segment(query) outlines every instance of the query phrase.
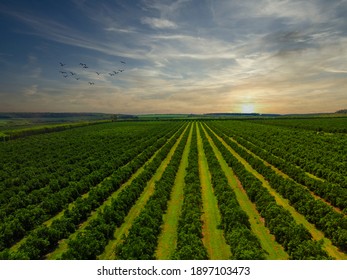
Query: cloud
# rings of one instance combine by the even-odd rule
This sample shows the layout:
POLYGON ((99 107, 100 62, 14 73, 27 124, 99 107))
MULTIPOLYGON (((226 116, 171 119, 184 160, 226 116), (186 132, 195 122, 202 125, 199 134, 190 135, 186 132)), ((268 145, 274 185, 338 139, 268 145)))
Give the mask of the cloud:
POLYGON ((173 29, 177 28, 177 25, 173 22, 166 19, 156 18, 145 17, 141 19, 141 23, 149 25, 151 28, 158 29, 173 29))
POLYGON ((39 65, 38 59, 35 55, 29 54, 27 58, 27 63, 22 67, 24 71, 28 78, 37 79, 38 79, 41 77, 42 69, 39 65))
POLYGON ((23 89, 23 94, 26 96, 32 96, 37 94, 38 92, 38 85, 33 85, 27 88, 23 89))
MULTIPOLYGON (((40 16, 36 16, 32 14, 11 10, 5 10, 4 12, 10 15, 31 28, 31 31, 23 30, 17 31, 25 34, 39 36, 46 39, 72 46, 76 46, 84 49, 91 50, 105 54, 123 57, 132 57, 136 59, 142 58, 144 54, 142 48, 133 48, 131 52, 129 52, 129 48, 117 41, 116 42, 112 39, 106 40, 102 32, 95 32, 91 33, 87 31, 84 31, 79 28, 51 19, 40 16)), ((124 29, 119 31, 130 34, 135 33, 135 34, 131 36, 136 36, 136 33, 133 29, 128 32, 124 32, 124 29)), ((109 31, 116 31, 115 27, 109 27, 109 31)))
POLYGON ((171 1, 151 0, 144 0, 142 1, 144 5, 142 8, 146 11, 149 10, 153 10, 160 13, 161 18, 166 18, 175 17, 180 11, 183 7, 185 3, 190 2, 192 1, 188 0, 181 0, 171 1))
POLYGON ((309 1, 286 0, 282 1, 257 1, 258 5, 262 5, 262 9, 257 9, 254 13, 258 16, 272 17, 277 17, 287 19, 289 24, 294 23, 298 21, 303 22, 307 21, 317 23, 321 22, 326 19, 326 14, 321 13, 321 11, 314 1, 309 1))
POLYGON ((136 33, 136 31, 134 30, 121 28, 119 27, 107 27, 103 29, 106 31, 112 32, 123 33, 136 33))

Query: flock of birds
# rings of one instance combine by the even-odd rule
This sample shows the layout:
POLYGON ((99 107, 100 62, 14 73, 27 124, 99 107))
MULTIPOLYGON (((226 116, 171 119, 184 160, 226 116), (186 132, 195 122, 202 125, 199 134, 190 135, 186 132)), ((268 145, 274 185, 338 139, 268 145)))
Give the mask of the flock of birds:
MULTIPOLYGON (((59 62, 60 65, 62 70, 59 71, 65 79, 66 78, 72 77, 77 80, 80 80, 80 75, 72 71, 70 71, 65 68, 66 64, 62 62, 59 62)), ((114 71, 108 73, 108 75, 113 76, 114 76, 125 71, 124 66, 127 64, 123 61, 121 61, 119 62, 123 65, 122 69, 118 69, 114 71)), ((79 64, 82 68, 83 69, 87 69, 89 68, 86 63, 84 63, 80 62, 79 64)), ((94 71, 98 76, 102 74, 104 74, 103 73, 96 71, 94 71)), ((91 81, 88 81, 89 85, 94 85, 95 83, 91 81)))

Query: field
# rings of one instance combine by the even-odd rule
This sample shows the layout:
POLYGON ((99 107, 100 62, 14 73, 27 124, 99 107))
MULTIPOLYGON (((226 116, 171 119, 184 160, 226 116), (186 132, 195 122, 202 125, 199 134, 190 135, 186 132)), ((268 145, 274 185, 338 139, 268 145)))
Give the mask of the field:
POLYGON ((60 131, 72 128, 77 127, 101 123, 111 121, 116 115, 96 113, 0 113, 0 140, 5 141, 13 139, 16 139, 32 135, 60 131))
POLYGON ((73 127, 48 133, 26 136, 17 139, 0 142, 0 259, 183 259, 295 259, 347 259, 347 155, 346 118, 327 118, 202 120, 188 118, 184 120, 171 120, 108 122, 73 127))

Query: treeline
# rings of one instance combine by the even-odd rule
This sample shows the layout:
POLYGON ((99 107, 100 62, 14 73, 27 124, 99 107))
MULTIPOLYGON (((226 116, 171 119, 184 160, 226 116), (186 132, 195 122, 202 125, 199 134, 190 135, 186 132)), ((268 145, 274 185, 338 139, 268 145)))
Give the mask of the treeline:
POLYGON ((186 174, 184 179, 185 183, 183 191, 184 197, 180 216, 178 221, 177 234, 177 245, 172 257, 173 259, 184 260, 201 260, 208 259, 208 253, 202 241, 203 234, 202 233, 202 222, 201 217, 203 209, 200 179, 199 177, 198 154, 196 126, 194 122, 192 136, 188 158, 188 165, 186 169, 186 174))
POLYGON ((300 213, 304 215, 307 220, 312 223, 328 237, 336 247, 345 252, 347 251, 347 220, 344 214, 336 212, 333 208, 322 201, 314 198, 306 188, 299 184, 278 174, 271 168, 265 165, 263 161, 255 157, 240 147, 232 141, 226 135, 221 135, 224 141, 246 160, 253 168, 263 175, 273 188, 285 198, 289 200, 290 204, 300 213))
POLYGON ((111 204, 106 206, 103 210, 99 212, 96 218, 91 221, 86 228, 81 231, 79 231, 76 237, 68 241, 68 250, 62 254, 62 259, 76 259, 80 260, 85 259, 96 259, 97 256, 102 253, 109 240, 112 239, 115 229, 121 225, 131 208, 140 196, 147 184, 147 183, 154 174, 177 140, 179 135, 175 135, 178 137, 173 138, 165 144, 165 145, 155 156, 150 162, 145 165, 144 169, 131 183, 131 184, 121 191, 116 198, 112 199, 111 204))
POLYGON ((159 234, 160 234, 163 221, 163 216, 167 210, 167 206, 175 180, 178 169, 181 161, 182 155, 188 139, 189 129, 187 129, 176 149, 170 161, 159 180, 155 182, 155 187, 154 192, 147 202, 144 208, 133 223, 128 233, 124 238, 123 242, 116 247, 115 253, 117 259, 136 260, 151 260, 155 259, 155 254, 158 243, 159 234))
POLYGON ((232 259, 257 260, 262 259, 266 259, 267 252, 262 248, 259 240, 255 234, 253 233, 250 225, 249 218, 240 206, 234 192, 228 183, 228 180, 224 172, 222 171, 220 163, 216 156, 204 132, 204 133, 201 133, 204 151, 208 162, 209 170, 211 174, 211 180, 215 195, 217 199, 220 213, 222 218, 221 223, 221 227, 223 230, 225 239, 228 245, 230 245, 232 255, 232 259))
POLYGON ((322 243, 313 240, 311 235, 307 229, 301 224, 297 224, 288 210, 277 204, 275 199, 256 177, 253 176, 232 154, 214 134, 212 131, 209 134, 215 144, 221 152, 226 161, 236 174, 251 201, 255 204, 256 208, 260 214, 265 220, 265 224, 269 229, 271 233, 275 236, 275 240, 287 251, 291 259, 301 260, 306 259, 330 259, 327 253, 322 249, 322 243))

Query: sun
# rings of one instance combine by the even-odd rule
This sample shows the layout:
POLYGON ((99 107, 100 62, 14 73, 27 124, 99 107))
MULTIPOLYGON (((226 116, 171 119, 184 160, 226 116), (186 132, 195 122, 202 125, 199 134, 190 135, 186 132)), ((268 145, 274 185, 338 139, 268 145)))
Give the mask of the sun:
POLYGON ((254 113, 255 106, 253 105, 255 104, 249 103, 244 103, 246 104, 241 105, 242 113, 254 113))

